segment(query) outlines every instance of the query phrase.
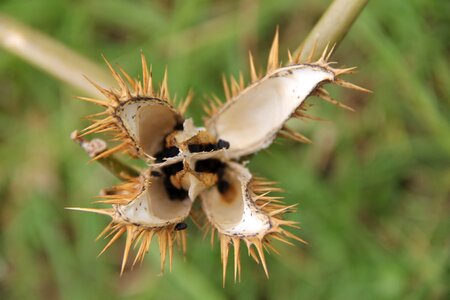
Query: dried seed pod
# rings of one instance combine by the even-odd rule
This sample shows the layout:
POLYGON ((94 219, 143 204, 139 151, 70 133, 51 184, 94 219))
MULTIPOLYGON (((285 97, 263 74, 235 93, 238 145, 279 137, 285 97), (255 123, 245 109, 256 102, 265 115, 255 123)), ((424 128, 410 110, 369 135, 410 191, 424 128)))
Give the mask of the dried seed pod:
POLYGON ((132 244, 139 245, 133 265, 144 258, 154 235, 158 236, 162 269, 168 252, 171 265, 173 242, 177 239, 186 251, 186 224, 184 220, 191 212, 193 202, 199 196, 212 233, 218 232, 220 240, 224 283, 230 246, 234 248, 234 278, 240 277, 240 242, 244 243, 254 260, 261 263, 267 276, 268 272, 263 251, 272 251, 278 253, 271 243, 273 239, 291 244, 288 239, 304 241, 288 231, 284 227, 297 227, 297 222, 284 220, 284 213, 294 210, 294 206, 287 206, 280 202, 282 198, 269 195, 270 192, 279 192, 272 182, 252 177, 251 173, 239 162, 245 157, 269 146, 278 135, 302 142, 310 142, 306 137, 285 126, 290 118, 313 118, 305 114, 307 98, 312 95, 343 108, 350 108, 334 100, 322 86, 328 83, 366 92, 367 90, 342 80, 340 75, 352 72, 353 68, 343 69, 331 68, 328 60, 332 52, 326 49, 318 61, 299 62, 300 55, 294 58, 289 54, 289 63, 281 67, 278 56, 278 36, 277 32, 269 56, 266 75, 258 75, 250 54, 250 69, 251 83, 246 88, 242 74, 237 81, 232 77, 230 83, 224 79, 226 102, 222 103, 216 95, 206 110, 209 116, 204 127, 196 127, 191 119, 184 120, 183 115, 192 98, 191 94, 178 107, 170 97, 167 82, 167 71, 159 91, 155 92, 152 86, 152 76, 142 55, 142 81, 135 80, 122 70, 123 77, 107 62, 112 74, 119 84, 119 90, 108 90, 93 84, 106 96, 107 100, 80 98, 107 108, 104 112, 90 116, 93 124, 84 130, 84 134, 112 131, 120 144, 95 156, 99 158, 121 151, 145 159, 149 166, 138 178, 131 178, 126 182, 114 188, 99 202, 113 206, 107 209, 76 209, 112 216, 112 221, 99 236, 112 236, 102 253, 107 249, 123 234, 127 233, 122 269, 123 273, 132 244), (105 118, 98 120, 99 115, 105 118))
MULTIPOLYGON (((116 117, 121 123, 129 136, 134 142, 139 152, 149 157, 154 157, 164 149, 164 143, 166 136, 173 132, 175 127, 183 121, 181 116, 165 101, 155 98, 138 97, 130 99, 118 107, 115 112, 116 117)), ((165 157, 170 157, 162 155, 165 157)))
POLYGON ((217 185, 201 194, 202 204, 203 209, 212 227, 212 231, 217 230, 220 238, 224 281, 225 279, 229 248, 233 244, 235 256, 234 260, 235 280, 240 271, 240 262, 239 249, 240 241, 243 241, 256 261, 260 260, 267 276, 268 272, 264 256, 264 249, 270 249, 275 250, 270 243, 270 237, 287 242, 285 238, 293 238, 303 243, 303 240, 281 228, 282 225, 296 227, 297 222, 281 220, 282 214, 293 209, 293 206, 283 206, 277 197, 271 197, 267 194, 278 189, 257 181, 253 181, 250 172, 240 164, 229 162, 217 185), (264 191, 264 193, 258 195, 258 191, 264 191), (253 245, 258 254, 254 253, 253 245))
POLYGON ((83 135, 95 133, 108 132, 115 134, 113 141, 121 141, 119 145, 100 154, 96 158, 105 157, 115 152, 124 151, 134 156, 140 156, 144 158, 153 158, 164 149, 166 136, 181 128, 184 120, 182 116, 190 102, 192 98, 191 94, 175 108, 174 100, 170 98, 167 75, 166 71, 161 87, 158 91, 154 91, 152 74, 143 55, 142 56, 142 81, 133 79, 124 71, 120 69, 125 79, 118 73, 106 59, 105 60, 112 74, 120 87, 116 90, 108 90, 99 86, 91 81, 94 86, 108 99, 106 100, 79 97, 79 99, 95 103, 106 108, 104 112, 87 117, 94 123, 83 130, 83 135), (102 119, 97 119, 98 116, 106 116, 102 119))
POLYGON ((238 159, 268 147, 278 135, 284 136, 302 142, 311 142, 306 137, 287 128, 284 124, 292 117, 303 117, 302 111, 306 99, 313 94, 327 101, 344 108, 348 108, 330 97, 322 87, 326 83, 332 83, 363 91, 368 91, 359 87, 339 79, 340 75, 352 72, 355 68, 341 69, 332 68, 327 61, 333 51, 326 49, 318 61, 302 63, 298 58, 294 59, 289 55, 290 60, 288 65, 283 67, 279 64, 278 51, 278 33, 277 31, 269 56, 266 75, 262 77, 257 76, 251 54, 250 58, 250 65, 251 83, 248 87, 244 87, 244 81, 242 76, 237 80, 231 77, 230 86, 224 78, 226 102, 223 103, 215 97, 214 101, 210 101, 210 106, 207 110, 209 118, 206 122, 206 127, 212 135, 229 143, 229 149, 227 153, 230 158, 238 159))
POLYGON ((219 139, 227 140, 230 144, 229 154, 232 159, 254 153, 269 146, 286 122, 305 100, 319 85, 334 79, 334 75, 331 71, 318 66, 301 64, 278 69, 269 74, 244 90, 238 95, 225 104, 207 123, 207 129, 219 139))
POLYGON ((113 205, 111 209, 69 208, 75 210, 93 212, 110 216, 112 220, 99 237, 106 235, 107 237, 114 234, 100 254, 104 253, 123 233, 127 232, 127 239, 122 266, 122 273, 125 268, 129 252, 132 244, 140 244, 133 265, 142 260, 149 249, 153 235, 156 234, 159 240, 161 259, 161 267, 163 271, 166 253, 168 249, 171 266, 173 241, 176 238, 180 238, 183 243, 183 249, 185 249, 185 233, 180 231, 179 226, 189 215, 192 203, 188 196, 187 191, 177 188, 170 184, 166 175, 157 171, 144 174, 139 178, 131 178, 129 182, 117 186, 111 190, 113 194, 101 196, 102 200, 96 202, 113 205))

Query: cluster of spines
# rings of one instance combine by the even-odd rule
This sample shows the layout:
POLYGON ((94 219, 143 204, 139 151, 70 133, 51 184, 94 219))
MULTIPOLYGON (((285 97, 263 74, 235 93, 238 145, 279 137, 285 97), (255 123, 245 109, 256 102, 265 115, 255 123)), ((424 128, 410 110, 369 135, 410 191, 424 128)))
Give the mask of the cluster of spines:
POLYGON ((90 212, 111 216, 113 219, 98 236, 96 240, 103 238, 110 238, 107 244, 99 254, 99 256, 108 250, 122 235, 126 234, 126 240, 122 262, 121 275, 126 267, 131 248, 137 249, 136 255, 132 264, 132 267, 138 263, 142 263, 145 256, 149 249, 154 236, 158 237, 158 242, 161 259, 161 271, 165 270, 164 269, 167 253, 169 254, 169 265, 171 271, 172 267, 173 247, 174 241, 178 242, 184 254, 186 253, 186 231, 175 231, 176 224, 155 228, 150 228, 131 223, 126 222, 122 220, 114 220, 116 211, 115 206, 127 205, 135 199, 143 190, 144 186, 150 186, 143 176, 141 177, 131 178, 127 181, 113 187, 105 195, 97 196, 102 199, 94 202, 99 203, 113 205, 113 208, 107 209, 79 208, 71 208, 69 209, 90 212))
POLYGON ((175 97, 171 99, 168 84, 168 73, 166 68, 163 79, 159 89, 155 91, 153 87, 153 77, 151 67, 149 69, 145 56, 141 53, 142 73, 142 80, 134 79, 120 67, 118 67, 122 75, 117 72, 108 60, 104 59, 113 77, 116 81, 119 87, 118 89, 107 89, 100 86, 91 80, 87 79, 106 97, 106 100, 84 97, 77 97, 78 99, 90 102, 96 104, 105 108, 105 111, 85 117, 93 123, 83 130, 81 136, 96 133, 111 133, 115 136, 110 140, 114 142, 119 142, 119 144, 97 155, 94 159, 98 159, 106 157, 117 152, 126 152, 133 156, 137 156, 136 149, 136 143, 124 127, 116 114, 116 109, 124 103, 140 97, 155 98, 167 102, 171 107, 175 107, 180 115, 184 114, 192 100, 193 95, 190 91, 187 97, 182 101, 177 104, 175 97))
MULTIPOLYGON (((277 250, 272 244, 272 238, 290 245, 294 245, 287 239, 293 239, 305 243, 302 239, 286 230, 282 226, 298 228, 298 221, 282 220, 283 214, 290 212, 295 212, 295 205, 287 206, 283 204, 283 197, 268 195, 273 192, 282 192, 282 189, 274 186, 277 182, 269 181, 263 178, 253 178, 248 187, 251 193, 253 201, 260 211, 270 217, 272 228, 263 235, 258 235, 249 237, 231 236, 219 233, 221 256, 223 271, 223 284, 225 285, 227 266, 230 249, 232 246, 234 253, 234 281, 240 280, 241 269, 240 260, 240 248, 241 240, 246 246, 249 254, 256 262, 261 264, 267 277, 269 276, 264 252, 272 252, 279 254, 277 250)), ((213 243, 216 229, 210 223, 211 233, 211 243, 213 243)))
POLYGON ((107 238, 111 237, 108 243, 100 253, 99 256, 105 252, 108 248, 124 234, 126 234, 126 239, 121 268, 121 275, 124 271, 132 248, 137 249, 135 257, 132 263, 133 268, 138 262, 142 264, 145 256, 149 250, 154 236, 157 236, 160 255, 161 267, 161 272, 164 271, 167 255, 168 253, 169 261, 169 270, 172 271, 172 264, 174 243, 178 243, 184 255, 186 252, 186 231, 175 231, 175 224, 163 227, 155 228, 148 228, 134 224, 122 223, 117 223, 111 222, 100 234, 97 238, 97 240, 103 237, 107 238))

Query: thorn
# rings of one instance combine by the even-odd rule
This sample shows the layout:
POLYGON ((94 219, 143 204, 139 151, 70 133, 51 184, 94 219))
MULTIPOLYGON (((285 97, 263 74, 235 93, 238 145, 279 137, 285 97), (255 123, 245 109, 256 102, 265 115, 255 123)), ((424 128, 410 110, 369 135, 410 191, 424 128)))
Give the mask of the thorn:
POLYGON ((266 263, 264 252, 262 247, 262 243, 261 240, 257 239, 256 238, 256 242, 254 242, 255 248, 257 249, 261 262, 262 265, 267 278, 269 278, 269 275, 266 263))
POLYGON ((307 63, 311 63, 313 58, 316 51, 317 44, 317 40, 315 40, 313 44, 313 47, 307 59, 307 63))
POLYGON ((228 84, 227 81, 227 80, 224 74, 222 76, 222 81, 224 89, 225 96, 227 100, 227 101, 231 99, 230 89, 228 84))
POLYGON ((298 205, 296 204, 292 204, 294 205, 286 206, 285 206, 279 209, 273 211, 269 213, 269 217, 270 215, 271 217, 287 211, 295 207, 296 206, 298 205))
POLYGON ((298 241, 305 244, 309 244, 306 241, 295 235, 289 232, 290 231, 283 230, 282 233, 288 237, 298 241))
POLYGON ((229 237, 222 235, 220 238, 221 256, 222 260, 223 274, 223 287, 225 287, 226 275, 227 264, 229 252, 229 237))
POLYGON ((188 94, 183 102, 180 104, 178 109, 181 115, 185 114, 187 110, 187 109, 191 103, 193 98, 194 94, 193 90, 189 90, 188 94))
MULTIPOLYGON (((271 236, 271 237, 279 241, 289 245, 292 246, 294 246, 294 244, 283 238, 280 235, 276 233, 272 235, 271 236)), ((285 232, 284 229, 283 232, 285 232)))
POLYGON ((249 244, 247 245, 249 253, 249 254, 255 261, 255 262, 259 264, 259 260, 258 257, 254 251, 251 247, 251 244, 249 244))
POLYGON ((231 75, 230 74, 231 90, 232 96, 234 97, 238 95, 240 91, 240 87, 236 79, 231 75))
POLYGON ((169 271, 172 272, 172 268, 173 254, 173 236, 167 231, 168 246, 169 250, 169 271))
POLYGON ((68 210, 79 211, 95 213, 103 215, 107 215, 112 217, 113 211, 114 213, 113 209, 102 209, 88 208, 70 207, 66 207, 64 208, 68 210))
POLYGON ((301 57, 303 53, 304 49, 304 45, 302 44, 299 49, 297 54, 294 59, 294 63, 298 64, 299 62, 300 64, 301 57))
MULTIPOLYGON (((82 76, 88 81, 101 93, 106 97, 111 100, 115 102, 115 104, 119 104, 120 102, 116 94, 102 87, 86 76, 84 75, 82 76)), ((111 106, 111 104, 108 104, 108 106, 111 106)))
POLYGON ((120 66, 118 64, 117 67, 122 74, 126 79, 132 88, 136 84, 135 80, 120 66))
POLYGON ((160 252, 161 261, 161 265, 160 265, 162 274, 164 271, 164 267, 166 258, 167 246, 167 239, 166 230, 162 230, 158 232, 158 240, 160 252))
POLYGON ((232 238, 234 249, 234 281, 236 282, 237 277, 239 276, 239 282, 240 280, 240 239, 236 237, 234 237, 232 238))
POLYGON ((293 64, 294 62, 294 58, 293 60, 292 54, 289 49, 287 51, 289 64, 293 64))
POLYGON ((105 101, 93 98, 83 97, 77 96, 76 99, 89 102, 105 107, 109 107, 109 103, 105 101))
POLYGON ((250 71, 251 81, 254 82, 258 80, 258 78, 255 67, 252 54, 250 50, 249 52, 249 59, 250 71))
POLYGON ((334 52, 336 45, 336 43, 334 43, 329 52, 328 53, 328 54, 325 58, 325 62, 328 62, 331 56, 334 52))
POLYGON ((327 102, 328 102, 344 109, 354 112, 355 110, 351 107, 341 103, 338 101, 332 98, 326 90, 322 88, 318 88, 317 90, 316 88, 315 94, 319 97, 327 102))
POLYGON ((286 138, 303 143, 312 144, 312 141, 308 138, 301 134, 285 126, 284 126, 280 132, 279 135, 285 138, 286 138))
POLYGON ((151 85, 151 82, 148 68, 146 59, 144 54, 141 49, 141 60, 142 70, 143 78, 142 76, 143 86, 143 91, 144 95, 149 95, 151 91, 152 86, 149 86, 149 82, 151 85))
POLYGON ((96 238, 95 241, 97 241, 102 237, 110 230, 111 230, 113 226, 112 227, 113 223, 111 221, 103 230, 96 238))
POLYGON ((110 63, 102 53, 102 56, 110 71, 115 79, 119 85, 122 92, 126 94, 127 99, 130 99, 131 97, 130 91, 129 90, 123 79, 120 75, 112 66, 110 63))
POLYGON ((97 257, 99 257, 108 249, 109 249, 112 244, 125 233, 126 229, 125 227, 122 227, 110 240, 100 253, 99 253, 97 257))
POLYGON ((267 73, 271 72, 279 67, 279 28, 277 25, 276 31, 269 55, 268 59, 267 68, 267 73))
POLYGON ((351 83, 343 80, 339 78, 338 78, 334 80, 334 83, 345 88, 347 88, 359 91, 366 93, 373 93, 372 91, 361 87, 351 83))
POLYGON ((166 66, 163 79, 160 90, 160 98, 164 99, 169 101, 170 97, 170 95, 168 85, 168 70, 167 66, 166 66))
POLYGON ((335 76, 338 76, 344 74, 349 74, 354 73, 354 71, 358 68, 356 67, 349 67, 351 68, 339 69, 333 69, 333 70, 335 74, 335 76))
POLYGON ((321 57, 318 59, 317 64, 322 64, 326 63, 326 62, 325 58, 328 50, 329 44, 328 42, 327 45, 325 47, 324 51, 322 53, 321 57))
POLYGON ((132 242, 133 237, 132 234, 132 227, 133 226, 130 225, 126 226, 126 228, 127 233, 126 234, 126 240, 122 262, 121 270, 120 274, 122 277, 125 268, 132 242))

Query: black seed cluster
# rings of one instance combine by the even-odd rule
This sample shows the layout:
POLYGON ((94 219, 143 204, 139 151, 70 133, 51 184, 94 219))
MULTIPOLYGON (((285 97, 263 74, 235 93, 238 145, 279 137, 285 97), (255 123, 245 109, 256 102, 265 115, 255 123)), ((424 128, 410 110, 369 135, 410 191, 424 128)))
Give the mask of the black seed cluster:
POLYGON ((223 178, 219 178, 218 185, 217 183, 218 191, 222 194, 226 193, 229 189, 230 188, 230 184, 229 182, 224 180, 223 178))
POLYGON ((220 139, 219 139, 217 144, 217 148, 220 149, 229 149, 230 147, 230 143, 227 141, 220 139))
POLYGON ((160 177, 163 175, 159 172, 157 171, 151 171, 151 176, 156 177, 160 177))
POLYGON ((177 224, 176 224, 174 229, 176 230, 174 231, 179 231, 184 230, 188 227, 186 223, 182 222, 177 224))
POLYGON ((220 139, 219 140, 216 144, 211 143, 201 144, 192 144, 188 145, 188 148, 191 153, 200 152, 208 152, 223 149, 229 149, 230 145, 230 143, 224 140, 220 139))
POLYGON ((173 164, 163 167, 162 170, 165 176, 163 182, 168 196, 170 200, 178 201, 182 201, 188 197, 188 193, 187 191, 183 189, 179 189, 172 184, 170 180, 170 176, 174 175, 180 171, 183 170, 183 165, 182 161, 177 163, 173 164))
POLYGON ((204 160, 200 160, 196 162, 195 166, 195 170, 196 172, 217 173, 222 172, 222 174, 225 167, 224 163, 217 159, 206 159, 204 160))
POLYGON ((225 168, 226 166, 224 163, 217 159, 206 159, 204 160, 200 160, 196 162, 195 167, 195 171, 197 172, 216 173, 218 176, 218 182, 217 186, 220 193, 222 194, 226 193, 229 189, 230 187, 230 183, 224 179, 225 168))
POLYGON ((183 123, 177 123, 174 128, 174 130, 182 131, 184 128, 183 123))
POLYGON ((170 147, 165 148, 161 151, 155 154, 156 163, 160 163, 164 161, 164 159, 165 159, 177 156, 179 153, 180 152, 178 148, 174 146, 170 147))

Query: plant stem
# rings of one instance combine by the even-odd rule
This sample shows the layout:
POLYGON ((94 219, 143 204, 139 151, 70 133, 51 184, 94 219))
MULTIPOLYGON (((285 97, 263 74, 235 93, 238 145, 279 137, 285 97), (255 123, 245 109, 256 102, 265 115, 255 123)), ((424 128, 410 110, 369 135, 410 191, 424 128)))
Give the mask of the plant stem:
POLYGON ((344 37, 369 0, 334 0, 300 46, 296 50, 293 55, 296 55, 301 52, 300 60, 305 61, 314 50, 313 59, 318 59, 328 44, 331 46, 335 45, 337 46, 344 37))
POLYGON ((0 14, 0 46, 50 74, 54 76, 58 79, 80 90, 96 97, 102 96, 84 77, 85 76, 93 79, 101 85, 108 86, 112 84, 112 80, 105 71, 94 63, 82 56, 55 40, 7 16, 0 14))
MULTIPOLYGON (((131 177, 135 177, 139 176, 139 171, 130 166, 125 164, 119 160, 113 155, 95 160, 100 163, 109 171, 114 175, 120 179, 123 180, 129 179, 131 177)), ((107 143, 100 139, 94 139, 90 141, 86 140, 78 134, 78 130, 71 133, 71 139, 75 142, 79 144, 91 158, 95 158, 99 154, 107 150, 107 143)))

